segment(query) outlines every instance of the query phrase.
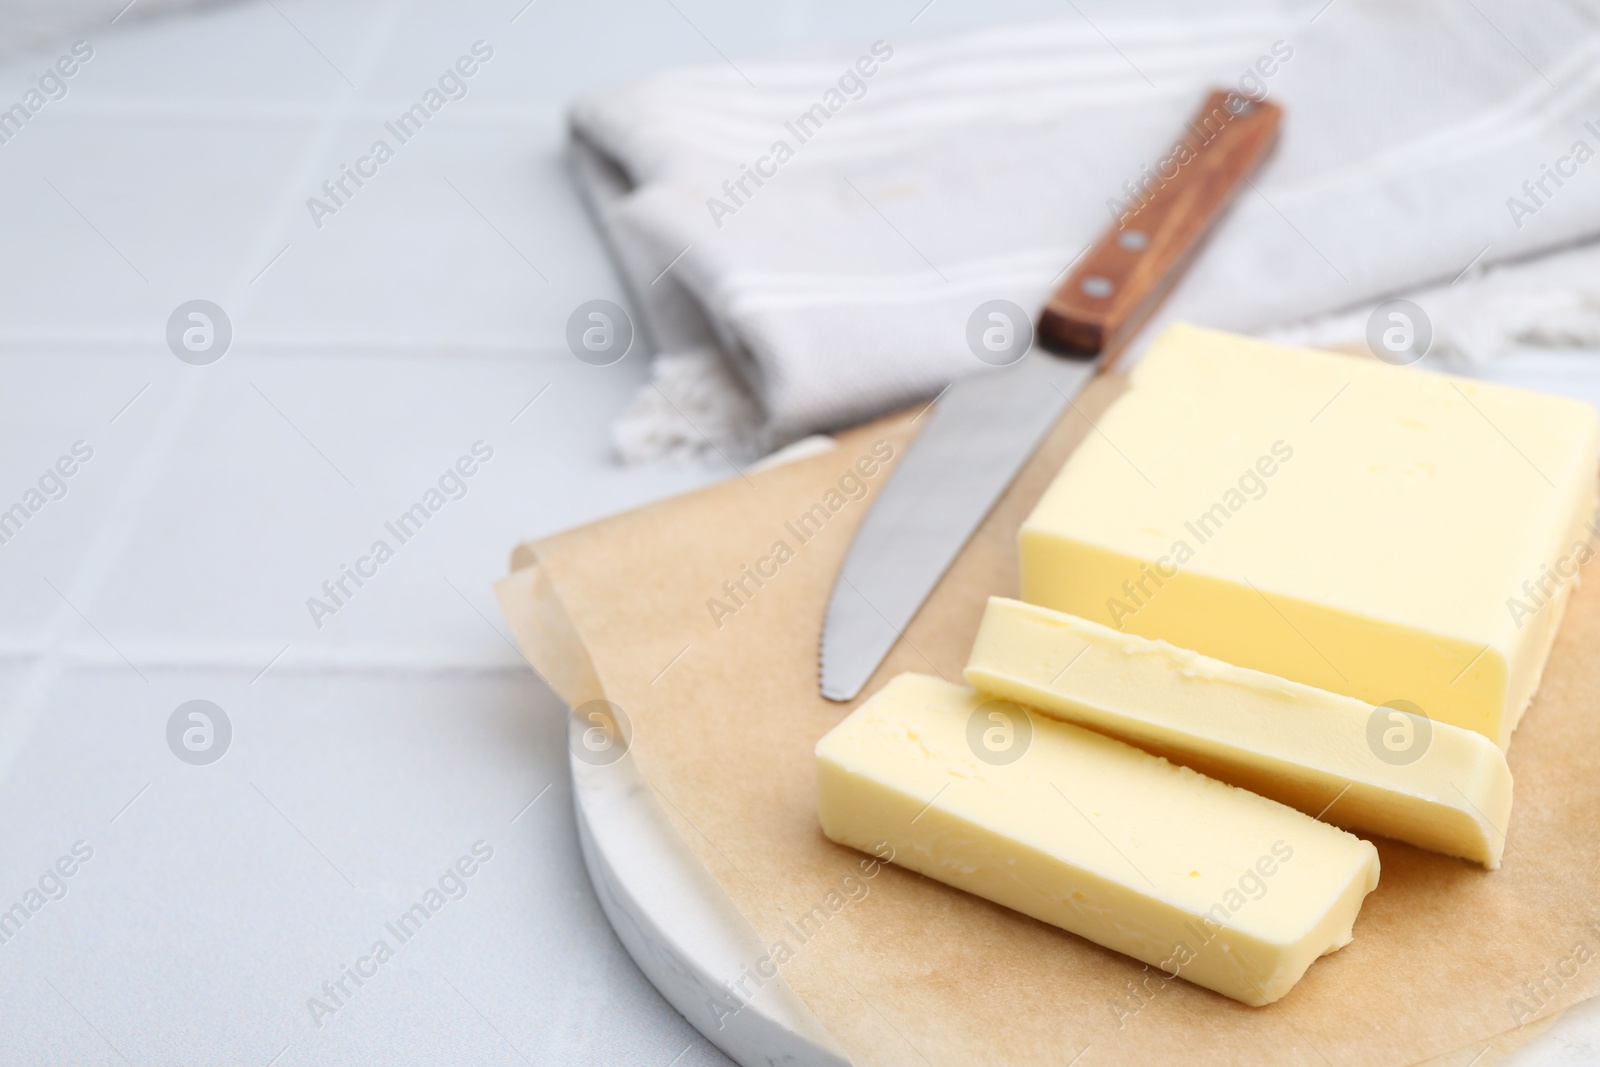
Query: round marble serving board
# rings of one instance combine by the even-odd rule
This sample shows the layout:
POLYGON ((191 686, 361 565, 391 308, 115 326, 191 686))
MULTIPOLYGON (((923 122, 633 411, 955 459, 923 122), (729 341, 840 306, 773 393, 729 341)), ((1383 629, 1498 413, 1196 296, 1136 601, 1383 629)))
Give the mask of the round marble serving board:
POLYGON ((575 757, 571 760, 575 816, 582 856, 604 913, 628 952, 663 996, 714 1044, 743 1067, 844 1067, 848 1060, 780 976, 769 981, 747 1001, 727 988, 764 950, 756 934, 676 832, 630 758, 596 767, 575 757))
MULTIPOLYGON (((743 1067, 844 1067, 848 1058, 779 975, 741 1006, 725 987, 765 951, 756 935, 673 827, 630 759, 599 767, 572 758, 574 809, 583 858, 604 912, 629 954, 661 994, 710 1041, 743 1067)), ((1600 1061, 1600 998, 1594 998, 1564 1012, 1519 1048, 1499 1056, 1476 1047, 1431 1062, 1430 1067, 1590 1067, 1600 1061)))

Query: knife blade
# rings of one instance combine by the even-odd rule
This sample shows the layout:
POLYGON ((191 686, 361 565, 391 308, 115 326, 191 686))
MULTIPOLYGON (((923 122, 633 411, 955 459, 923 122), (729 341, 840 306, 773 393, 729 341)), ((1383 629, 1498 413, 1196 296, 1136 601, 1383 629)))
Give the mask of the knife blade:
POLYGON ((820 690, 828 700, 849 701, 859 694, 957 554, 1082 387, 1109 366, 1175 282, 1246 179, 1272 149, 1282 112, 1276 105, 1213 90, 1136 198, 1137 207, 1113 222, 1070 271, 1040 314, 1039 332, 1061 355, 1030 350, 1013 364, 958 381, 935 401, 928 419, 862 521, 838 575, 828 605, 819 650, 820 690), (1164 163, 1176 169, 1169 180, 1164 163))

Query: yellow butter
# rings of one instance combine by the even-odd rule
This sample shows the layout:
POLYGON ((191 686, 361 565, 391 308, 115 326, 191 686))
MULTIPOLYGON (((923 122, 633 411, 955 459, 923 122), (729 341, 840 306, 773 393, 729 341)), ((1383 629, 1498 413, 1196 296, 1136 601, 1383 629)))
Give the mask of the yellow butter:
POLYGON ((1096 729, 1351 830, 1373 832, 1496 868, 1501 861, 1512 800, 1512 778, 1503 752, 1479 733, 1419 718, 1405 709, 1379 707, 1109 628, 1094 622, 1013 600, 990 599, 965 674, 976 690, 1029 705, 1050 715, 1096 729))
POLYGON ((1377 705, 1409 700, 1431 718, 1480 732, 1503 747, 1535 690, 1580 564, 1590 559, 1600 428, 1594 408, 1576 401, 1184 326, 1164 331, 1131 374, 1129 390, 1103 415, 1050 487, 1019 534, 1023 599, 1377 705))
POLYGON ((902 673, 817 743, 818 815, 826 836, 1044 921, 1250 1005, 1268 1004, 1286 994, 1317 957, 1349 943, 1360 904, 1378 882, 1379 860, 1373 845, 1283 805, 1219 782, 1109 738, 927 676, 902 673))

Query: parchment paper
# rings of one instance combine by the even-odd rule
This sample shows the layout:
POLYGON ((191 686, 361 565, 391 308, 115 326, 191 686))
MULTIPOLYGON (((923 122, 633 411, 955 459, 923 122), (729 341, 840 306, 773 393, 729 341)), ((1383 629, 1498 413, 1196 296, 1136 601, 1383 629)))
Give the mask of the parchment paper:
MULTIPOLYGON (((817 645, 827 597, 844 552, 886 470, 862 479, 869 496, 852 501, 858 460, 890 446, 897 458, 917 429, 909 413, 842 435, 830 453, 747 476, 518 548, 499 597, 526 656, 571 704, 602 695, 623 707, 633 726, 629 752, 681 834, 780 961, 782 976, 858 1064, 1107 1063, 1406 1064, 1518 1038, 1505 1032, 1541 1020, 1600 989, 1600 661, 1600 582, 1587 581, 1573 599, 1541 688, 1509 749, 1516 797, 1504 865, 1495 873, 1378 838, 1382 881, 1360 912, 1353 943, 1316 963, 1296 989, 1275 1006, 1250 1009, 1069 934, 891 865, 865 875, 859 854, 823 839, 814 814, 813 744, 853 707, 824 701, 817 693, 817 645), (796 521, 818 503, 839 505, 818 530, 796 521)), ((916 669, 958 681, 987 596, 1018 594, 1015 531, 1068 453, 1123 385, 1113 376, 1099 380, 1058 425, 951 569, 863 693, 863 699, 899 671, 916 669)), ((752 975, 774 964, 752 959, 752 975)))

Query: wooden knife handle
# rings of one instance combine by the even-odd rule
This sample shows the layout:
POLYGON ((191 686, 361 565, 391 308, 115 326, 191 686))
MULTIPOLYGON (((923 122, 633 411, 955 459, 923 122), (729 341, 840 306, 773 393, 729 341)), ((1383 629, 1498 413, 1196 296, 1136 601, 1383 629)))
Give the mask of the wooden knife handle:
POLYGON ((1277 105, 1246 99, 1233 91, 1213 90, 1169 153, 1135 179, 1136 190, 1123 213, 1086 253, 1054 293, 1041 314, 1039 333, 1049 346, 1073 352, 1106 354, 1108 363, 1165 296, 1250 173, 1261 163, 1275 142, 1282 112, 1277 105))

